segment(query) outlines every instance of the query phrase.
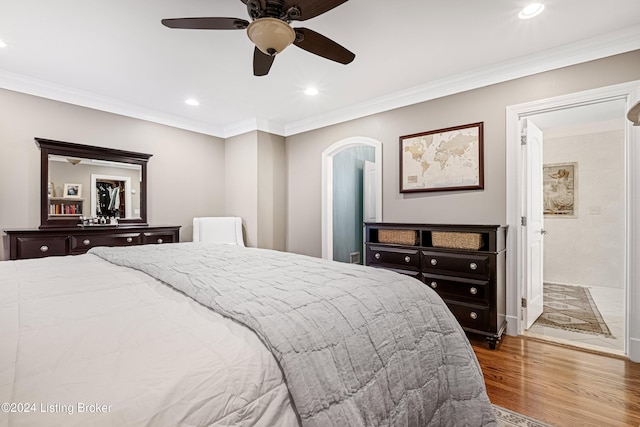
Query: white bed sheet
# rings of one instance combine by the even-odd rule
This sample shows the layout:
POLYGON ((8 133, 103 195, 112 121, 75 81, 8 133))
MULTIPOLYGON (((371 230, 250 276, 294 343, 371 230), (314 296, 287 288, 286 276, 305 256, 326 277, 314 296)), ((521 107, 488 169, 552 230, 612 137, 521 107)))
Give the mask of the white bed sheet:
POLYGON ((0 403, 7 403, 0 412, 0 426, 254 426, 298 426, 281 372, 274 358, 252 331, 217 314, 143 273, 113 265, 91 254, 70 257, 53 257, 37 260, 0 262, 0 403))

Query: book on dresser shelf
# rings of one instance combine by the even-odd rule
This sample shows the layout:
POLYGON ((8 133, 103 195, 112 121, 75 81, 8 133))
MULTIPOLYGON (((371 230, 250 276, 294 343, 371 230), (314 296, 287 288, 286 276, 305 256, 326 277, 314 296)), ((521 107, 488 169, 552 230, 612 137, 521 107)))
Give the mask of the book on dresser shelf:
POLYGON ((370 266, 387 269, 416 278, 431 288, 441 296, 453 314, 466 332, 484 336, 491 349, 495 349, 506 328, 506 239, 507 227, 502 225, 365 223, 365 263, 370 266))
POLYGON ((57 215, 58 216, 81 216, 83 212, 83 207, 84 199, 80 198, 60 197, 48 197, 49 209, 49 214, 53 216, 57 215))

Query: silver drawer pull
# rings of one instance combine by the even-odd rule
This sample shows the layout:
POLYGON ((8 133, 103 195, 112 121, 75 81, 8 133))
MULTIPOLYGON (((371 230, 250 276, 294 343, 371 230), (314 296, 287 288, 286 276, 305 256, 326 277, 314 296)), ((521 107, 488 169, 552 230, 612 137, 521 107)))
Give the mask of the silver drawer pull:
POLYGON ((407 261, 407 263, 411 262, 411 260, 410 256, 406 256, 404 259, 406 263, 407 261))
POLYGON ((126 240, 126 242, 131 243, 133 239, 131 237, 127 237, 126 240))
POLYGON ((45 245, 44 245, 40 247, 40 251, 43 252, 47 252, 49 249, 49 247, 45 245))
POLYGON ((478 266, 477 265, 476 263, 470 263, 469 267, 470 267, 471 270, 476 270, 478 266))
POLYGON ((163 239, 162 238, 158 238, 157 241, 158 245, 159 244, 163 243, 163 239))
POLYGON ((435 266, 436 264, 437 266, 437 260, 434 258, 433 257, 430 261, 431 265, 435 266))
POLYGON ((476 295, 478 291, 477 288, 473 287, 470 288, 470 292, 472 295, 476 295))
POLYGON ((83 244, 86 245, 90 245, 91 241, 89 239, 85 239, 84 241, 83 239, 83 244))
POLYGON ((471 312, 470 314, 470 318, 474 320, 476 320, 478 316, 476 312, 471 312))
POLYGON ((430 285, 433 289, 437 288, 438 285, 436 281, 432 281, 430 285))
POLYGON ((376 253, 374 256, 375 258, 379 260, 381 257, 380 253, 376 253))

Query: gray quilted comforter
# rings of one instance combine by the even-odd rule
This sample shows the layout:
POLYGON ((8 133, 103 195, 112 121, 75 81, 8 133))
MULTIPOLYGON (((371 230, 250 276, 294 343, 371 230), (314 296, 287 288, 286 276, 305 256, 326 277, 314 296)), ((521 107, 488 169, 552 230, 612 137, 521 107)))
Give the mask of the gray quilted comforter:
POLYGON ((480 426, 495 425, 495 418, 486 393, 482 374, 469 342, 457 322, 436 293, 416 280, 393 272, 354 265, 338 263, 300 255, 252 248, 200 243, 181 243, 170 245, 153 245, 123 248, 95 248, 90 251, 110 262, 142 271, 166 283, 204 305, 251 328, 271 351, 282 368, 296 410, 303 426, 480 426))

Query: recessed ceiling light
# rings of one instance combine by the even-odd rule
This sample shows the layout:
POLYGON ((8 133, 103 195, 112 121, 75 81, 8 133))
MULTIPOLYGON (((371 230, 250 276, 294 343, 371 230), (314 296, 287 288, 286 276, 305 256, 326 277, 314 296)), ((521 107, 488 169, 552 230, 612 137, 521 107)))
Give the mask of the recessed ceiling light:
POLYGON ((312 96, 314 96, 318 94, 319 93, 318 89, 312 87, 308 87, 310 88, 305 89, 304 93, 307 95, 312 96))
POLYGON ((542 13, 545 7, 542 3, 531 3, 520 11, 518 15, 519 19, 529 19, 534 17, 542 13))
POLYGON ((200 105, 199 101, 193 98, 188 98, 190 99, 185 100, 185 103, 192 106, 198 106, 200 105))

